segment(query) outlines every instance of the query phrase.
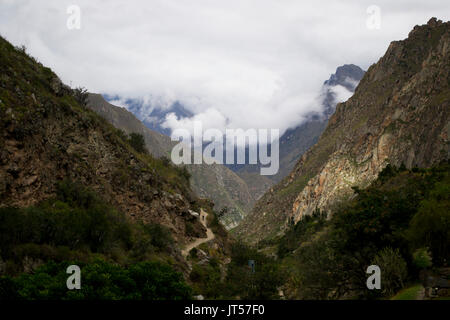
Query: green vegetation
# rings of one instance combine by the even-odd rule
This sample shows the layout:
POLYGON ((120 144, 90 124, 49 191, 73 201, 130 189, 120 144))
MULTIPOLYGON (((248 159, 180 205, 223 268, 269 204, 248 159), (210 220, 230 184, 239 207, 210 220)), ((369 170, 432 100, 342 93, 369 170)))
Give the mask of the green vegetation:
POLYGON ((259 252, 255 249, 247 246, 241 243, 235 243, 232 248, 231 261, 229 265, 226 279, 227 287, 227 292, 230 297, 239 297, 242 299, 275 299, 279 298, 277 288, 282 285, 285 280, 284 273, 281 267, 274 258, 270 258, 259 252), (252 272, 248 264, 249 260, 255 260, 255 272, 252 272))
POLYGON ((231 262, 227 265, 226 274, 222 270, 218 259, 214 258, 205 263, 200 263, 195 257, 198 252, 191 252, 191 259, 194 263, 190 276, 190 280, 193 284, 194 292, 200 293, 210 299, 278 299, 278 288, 285 280, 281 267, 275 260, 242 243, 238 242, 232 245, 231 250, 231 262), (255 270, 253 273, 248 264, 249 260, 255 260, 255 270))
POLYGON ((184 299, 190 297, 190 290, 184 282, 183 277, 168 264, 173 262, 169 256, 173 243, 169 230, 161 225, 151 224, 133 223, 121 213, 113 209, 94 193, 80 184, 64 180, 58 185, 57 196, 36 206, 23 209, 11 208, 0 208, 0 262, 4 266, 0 271, 0 298, 39 299, 184 299), (65 271, 69 264, 78 264, 82 269, 83 283, 82 290, 68 291, 65 282, 68 276, 65 271))
POLYGON ((290 229, 286 233, 279 241, 278 246, 278 257, 283 258, 287 254, 295 250, 301 246, 305 242, 310 240, 312 236, 322 229, 324 227, 326 220, 326 213, 317 211, 311 216, 307 216, 301 220, 290 229))
POLYGON ((382 271, 383 281, 383 285, 381 289, 382 294, 386 296, 390 296, 395 293, 398 289, 403 287, 407 274, 407 266, 405 261, 402 257, 398 249, 393 249, 388 247, 381 250, 374 259, 372 264, 379 266, 382 271))
POLYGON ((144 138, 142 134, 134 133, 132 133, 129 135, 128 142, 137 152, 142 153, 148 153, 147 148, 146 150, 145 142, 144 138))
POLYGON ((97 260, 87 264, 79 262, 49 262, 38 268, 31 274, 23 274, 15 278, 4 276, 0 277, 0 299, 49 300, 169 300, 189 299, 191 290, 185 283, 180 273, 174 271, 170 266, 157 262, 143 262, 124 267, 101 260, 97 260), (77 264, 82 269, 82 284, 80 290, 68 290, 66 286, 67 275, 66 270, 70 264, 77 264))
MULTIPOLYGON (((0 149, 4 146, 5 138, 20 142, 20 146, 26 153, 26 157, 37 150, 44 156, 51 155, 51 167, 41 183, 56 193, 54 197, 27 208, 0 207, 0 296, 30 299, 72 298, 139 299, 165 299, 186 298, 189 294, 181 277, 175 270, 180 270, 183 266, 173 258, 176 249, 169 230, 161 225, 134 222, 109 204, 116 191, 130 191, 143 202, 166 192, 181 194, 187 201, 195 203, 195 198, 189 188, 189 175, 185 168, 177 168, 151 156, 142 147, 143 138, 140 134, 125 135, 91 110, 86 107, 87 91, 83 88, 73 89, 63 84, 52 70, 44 66, 28 55, 23 48, 15 48, 0 36, 0 126, 5 133, 0 139, 0 149), (99 278, 99 286, 92 292, 78 292, 78 297, 54 293, 65 286, 65 280, 60 283, 58 279, 60 272, 66 280, 65 268, 70 262, 82 266, 84 283, 88 285, 90 276, 99 278), (54 190, 58 177, 51 172, 56 167, 61 168, 61 173, 105 192, 105 200, 78 182, 62 181, 54 190), (104 151, 108 156, 108 168, 112 169, 110 174, 100 177, 93 169, 104 151), (123 278, 123 283, 115 285, 108 278, 123 278), (138 269, 142 269, 145 275, 139 275, 138 269), (75 140, 77 146, 71 149, 75 140)), ((10 192, 16 186, 0 183, 0 201, 8 203, 10 192)))
POLYGON ((0 208, 0 249, 2 259, 7 263, 6 273, 15 274, 23 271, 22 264, 23 259, 28 258, 35 260, 61 260, 83 257, 87 260, 94 254, 100 254, 106 258, 125 263, 145 260, 153 254, 168 252, 172 243, 170 233, 164 226, 148 224, 133 223, 122 214, 109 206, 93 192, 79 184, 68 181, 62 181, 58 186, 57 197, 42 203, 38 206, 24 209, 10 208, 0 208))
POLYGON ((432 266, 432 260, 430 252, 425 248, 418 248, 413 254, 413 263, 417 268, 422 269, 426 269, 432 266))
POLYGON ((420 291, 424 289, 422 285, 418 284, 402 290, 393 297, 392 296, 391 300, 417 300, 419 296, 420 292, 420 291))
POLYGON ((403 165, 400 169, 388 166, 380 173, 378 179, 368 188, 363 190, 356 188, 357 197, 344 205, 335 212, 330 220, 326 220, 318 214, 312 217, 305 218, 290 229, 278 242, 278 254, 281 264, 288 272, 287 288, 293 298, 327 299, 344 298, 386 298, 391 296, 409 282, 417 282, 420 269, 445 266, 450 257, 449 243, 450 219, 450 164, 444 163, 434 168, 407 170, 403 165), (371 264, 378 264, 382 270, 382 292, 368 290, 365 286, 367 277, 365 270, 371 264))
POLYGON ((224 298, 224 290, 226 285, 221 281, 221 277, 222 273, 221 270, 220 265, 217 259, 213 258, 208 263, 203 265, 198 263, 194 264, 191 272, 189 278, 193 285, 193 289, 196 294, 201 294, 209 299, 219 299, 224 298))

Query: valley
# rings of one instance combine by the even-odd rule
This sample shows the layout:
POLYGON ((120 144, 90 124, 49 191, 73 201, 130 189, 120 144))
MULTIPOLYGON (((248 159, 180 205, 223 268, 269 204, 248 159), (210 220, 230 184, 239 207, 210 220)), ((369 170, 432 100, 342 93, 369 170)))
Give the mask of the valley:
MULTIPOLYGON (((147 116, 143 106, 133 101, 132 107, 124 108, 113 104, 121 96, 93 93, 83 88, 73 88, 63 83, 57 74, 20 48, 0 36, 0 299, 47 300, 160 300, 216 299, 361 300, 395 299, 405 296, 415 299, 447 299, 450 295, 449 261, 450 257, 450 154, 449 143, 450 117, 450 23, 432 18, 425 25, 415 26, 406 39, 391 42, 384 55, 365 71, 352 63, 339 66, 317 92, 318 107, 282 133, 277 153, 273 142, 269 161, 279 155, 279 171, 273 175, 260 175, 265 168, 259 163, 246 163, 173 162, 172 152, 177 144, 163 124, 168 114, 175 112, 188 118, 194 115, 178 101, 166 110, 153 109, 147 116), (83 288, 75 291, 66 290, 65 267, 70 264, 80 265, 83 275, 83 288), (384 283, 380 290, 368 290, 366 268, 371 265, 380 266, 384 283)), ((201 158, 202 152, 182 152, 188 160, 201 158)), ((246 159, 253 146, 240 149, 246 159)), ((214 157, 224 158, 216 149, 214 157)), ((202 139, 199 150, 207 146, 202 139)))

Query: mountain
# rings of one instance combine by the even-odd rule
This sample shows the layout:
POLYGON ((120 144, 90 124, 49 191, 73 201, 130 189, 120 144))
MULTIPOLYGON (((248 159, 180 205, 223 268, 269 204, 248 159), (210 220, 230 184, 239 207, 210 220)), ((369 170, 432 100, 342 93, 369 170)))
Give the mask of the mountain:
POLYGON ((128 111, 127 109, 112 105, 105 100, 102 95, 90 93, 88 97, 88 102, 87 106, 104 118, 114 126, 123 130, 127 133, 138 133, 143 135, 146 143, 146 147, 152 155, 159 158, 165 156, 170 157, 171 148, 174 144, 167 136, 153 130, 148 129, 141 121, 136 118, 134 114, 128 111))
POLYGON ((346 91, 347 96, 352 95, 357 85, 364 75, 364 71, 359 67, 353 64, 349 64, 338 67, 335 73, 330 76, 329 80, 325 81, 321 90, 322 112, 318 112, 309 114, 306 122, 293 129, 289 129, 284 133, 280 139, 280 171, 273 178, 277 183, 291 172, 299 158, 312 146, 316 143, 324 130, 330 116, 334 113, 337 103, 342 102, 337 94, 338 89, 346 91))
MULTIPOLYGON (((230 208, 221 221, 229 228, 235 226, 250 210, 255 201, 261 197, 272 185, 288 175, 293 168, 298 158, 310 147, 317 142, 318 138, 325 128, 327 122, 340 98, 336 93, 336 88, 340 87, 351 95, 365 72, 357 66, 351 64, 338 67, 335 73, 330 76, 329 80, 325 81, 321 91, 322 112, 312 113, 307 116, 307 120, 296 128, 288 129, 280 139, 280 170, 275 176, 260 176, 260 165, 236 164, 224 165, 229 169, 235 172, 238 177, 217 165, 210 169, 203 165, 199 168, 189 167, 194 176, 192 180, 193 189, 200 195, 212 199, 217 205, 218 211, 225 207, 230 208), (208 187, 213 180, 220 190, 210 191, 203 184, 209 180, 208 187), (228 186, 220 182, 225 180, 220 175, 227 176, 231 182, 228 186), (234 184, 240 191, 231 196, 234 184)), ((98 95, 91 95, 92 107, 114 125, 128 133, 133 132, 146 132, 145 137, 148 149, 157 157, 168 156, 173 145, 166 137, 171 134, 170 129, 161 127, 167 114, 173 113, 179 118, 190 117, 194 115, 177 101, 168 108, 163 108, 159 106, 150 106, 142 100, 136 99, 125 99, 127 110, 113 106, 114 111, 104 112, 107 101, 118 101, 121 97, 105 95, 105 99, 98 95), (141 124, 137 124, 137 116, 150 131, 144 130, 141 124), (162 137, 156 133, 163 133, 162 137)))
POLYGON ((317 142, 320 136, 325 129, 329 118, 334 112, 336 105, 342 99, 353 94, 356 86, 364 75, 364 71, 358 66, 351 64, 347 64, 337 68, 335 73, 331 75, 329 79, 325 81, 321 89, 320 98, 322 109, 320 112, 312 112, 308 114, 305 121, 297 127, 288 129, 280 138, 279 153, 280 166, 277 174, 272 176, 260 176, 260 165, 228 165, 228 167, 237 173, 247 184, 251 193, 255 199, 259 199, 270 187, 279 182, 291 172, 300 157, 312 146, 317 142), (344 97, 338 95, 338 92, 344 92, 344 97))
MULTIPOLYGON (((347 100, 346 97, 338 97, 338 92, 344 88, 344 95, 346 94, 350 96, 353 94, 358 84, 363 77, 365 72, 359 67, 353 64, 346 64, 337 68, 335 73, 331 75, 329 79, 323 83, 322 94, 323 113, 324 117, 328 119, 334 113, 337 103, 344 102, 339 100, 347 100), (345 89, 347 91, 345 94, 345 89)), ((314 118, 320 115, 313 115, 314 118)))
MULTIPOLYGON (((236 174, 223 165, 216 164, 212 165, 202 164, 197 165, 187 165, 187 169, 191 175, 190 184, 195 194, 202 198, 207 198, 212 200, 217 211, 227 208, 227 212, 221 217, 221 221, 227 229, 236 226, 251 209, 255 201, 250 192, 245 182, 236 174)), ((133 133, 138 133, 143 135, 147 148, 152 155, 158 158, 164 157, 170 159, 170 155, 172 148, 176 143, 171 141, 170 137, 150 129, 143 123, 132 113, 124 108, 112 105, 105 100, 102 95, 96 94, 89 94, 87 106, 105 119, 113 125, 128 134, 133 133)))
MULTIPOLYGON (((199 199, 191 189, 187 170, 148 153, 140 137, 144 136, 146 144, 156 153, 165 154, 169 145, 164 143, 167 137, 148 129, 126 110, 109 105, 98 95, 88 94, 83 88, 73 89, 63 84, 57 75, 28 55, 23 48, 15 48, 0 36, 0 300, 119 299, 159 300, 192 299, 190 274, 193 268, 187 249, 197 252, 197 245, 211 249, 198 250, 201 257, 194 262, 200 265, 214 261, 217 280, 221 278, 229 259, 230 244, 227 232, 220 223, 209 199, 199 199), (69 266, 82 270, 83 285, 72 291, 68 289, 67 272, 69 266), (105 118, 93 111, 87 104, 93 104, 105 118), (125 135, 124 129, 143 135, 125 135), (111 122, 124 130, 116 128, 106 118, 111 122)), ((197 279, 196 284, 206 286, 206 280, 197 279)))
POLYGON ((71 181, 82 186, 101 196, 104 201, 125 215, 131 221, 147 223, 155 223, 167 227, 178 244, 182 244, 190 240, 193 235, 198 236, 206 235, 206 231, 202 224, 190 214, 190 210, 196 210, 198 199, 190 189, 188 181, 181 170, 149 155, 139 153, 118 134, 118 130, 84 105, 85 97, 82 92, 72 89, 62 83, 56 74, 32 58, 22 49, 16 48, 0 37, 0 207, 17 207, 21 208, 38 205, 57 196, 61 181, 71 181))
MULTIPOLYGON (((163 127, 163 123, 164 123, 167 115, 171 113, 175 114, 177 118, 188 118, 194 115, 191 111, 185 108, 180 102, 176 101, 166 108, 157 103, 151 103, 150 101, 143 99, 138 99, 128 98, 123 101, 129 111, 136 115, 138 119, 142 121, 146 126, 154 131, 170 136, 172 129, 163 127)), ((105 95, 106 100, 113 103, 118 100, 123 100, 118 96, 105 95)))
POLYGON ((432 18, 426 25, 416 26, 405 40, 392 42, 383 57, 368 69, 351 98, 344 103, 338 104, 318 142, 303 155, 290 174, 268 192, 258 201, 253 210, 236 229, 237 234, 252 242, 273 237, 282 233, 291 222, 296 222, 318 210, 332 213, 340 203, 354 195, 354 188, 364 188, 377 178, 379 172, 389 164, 397 166, 404 164, 406 168, 421 167, 429 167, 449 158, 448 138, 450 105, 450 24, 432 18))

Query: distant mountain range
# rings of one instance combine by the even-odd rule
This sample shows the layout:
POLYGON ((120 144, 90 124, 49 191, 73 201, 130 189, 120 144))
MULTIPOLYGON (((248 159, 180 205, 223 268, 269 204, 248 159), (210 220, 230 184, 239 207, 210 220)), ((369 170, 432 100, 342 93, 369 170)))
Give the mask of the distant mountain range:
MULTIPOLYGON (((237 225, 251 209, 253 204, 273 185, 288 175, 304 152, 314 145, 325 128, 329 118, 333 113, 344 92, 344 96, 350 96, 365 73, 360 67, 352 64, 347 64, 337 68, 335 73, 331 75, 329 79, 325 81, 319 93, 322 106, 322 112, 312 112, 306 116, 307 120, 298 126, 287 130, 280 138, 280 165, 279 172, 273 176, 261 176, 260 171, 261 165, 237 164, 214 165, 189 166, 193 174, 192 183, 194 189, 200 196, 209 197, 216 203, 219 210, 225 207, 229 209, 227 214, 222 218, 225 225, 229 228, 237 225), (230 183, 211 184, 212 181, 229 181, 230 183), (236 189, 233 185, 238 186, 238 191, 231 197, 231 190, 236 189), (234 171, 234 175, 229 170, 234 171)), ((117 107, 112 106, 111 110, 105 113, 103 106, 107 103, 102 97, 92 95, 90 105, 117 127, 122 128, 127 132, 135 131, 144 134, 149 149, 155 156, 169 155, 173 144, 168 137, 171 133, 169 129, 162 126, 166 116, 170 113, 174 113, 178 118, 192 117, 194 114, 188 110, 179 102, 175 102, 168 108, 152 105, 141 99, 129 99, 123 100, 118 96, 104 95, 106 100, 113 101, 123 101, 128 111, 122 109, 113 113, 117 115, 108 114, 117 107), (138 119, 130 120, 130 113, 134 114, 138 119), (142 122, 149 130, 142 129, 142 122)))

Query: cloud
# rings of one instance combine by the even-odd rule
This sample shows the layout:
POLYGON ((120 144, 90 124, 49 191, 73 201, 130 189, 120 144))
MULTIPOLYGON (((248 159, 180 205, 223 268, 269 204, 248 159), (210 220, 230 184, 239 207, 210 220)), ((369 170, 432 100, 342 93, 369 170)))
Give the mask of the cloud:
MULTIPOLYGON (((157 102, 165 107, 177 100, 207 123, 236 128, 278 128, 282 130, 300 123, 306 113, 317 108, 317 95, 322 84, 339 65, 352 62, 365 69, 381 57, 391 41, 405 38, 414 25, 426 23, 432 15, 449 21, 450 2, 445 0, 413 1, 359 1, 233 0, 199 0, 189 1, 179 0, 119 1, 67 0, 39 1, 25 0, 9 1, 1 0, 0 5, 0 33, 16 45, 24 44, 33 56, 56 71, 67 84, 86 87, 91 91, 121 96, 122 103, 127 98, 142 98, 150 106, 157 102), (367 7, 374 4, 381 8, 381 29, 372 31, 366 27, 367 7), (68 5, 79 5, 81 12, 81 30, 68 30, 66 26, 68 5)), ((167 125, 189 125, 182 120, 168 117, 167 125)))
POLYGON ((337 86, 328 87, 330 91, 334 94, 336 104, 337 103, 339 103, 347 101, 353 94, 354 93, 348 90, 348 89, 341 85, 335 85, 337 86))
POLYGON ((165 121, 162 123, 162 127, 171 129, 184 128, 188 130, 193 136, 194 132, 194 128, 195 122, 200 122, 204 130, 212 128, 218 129, 224 132, 227 126, 227 119, 220 112, 212 108, 210 108, 197 114, 190 118, 183 118, 179 119, 174 113, 169 113, 166 117, 165 121))

